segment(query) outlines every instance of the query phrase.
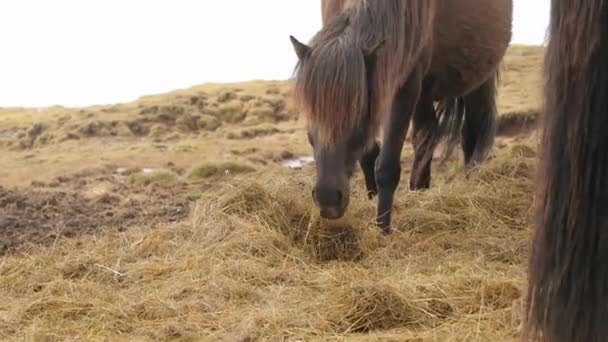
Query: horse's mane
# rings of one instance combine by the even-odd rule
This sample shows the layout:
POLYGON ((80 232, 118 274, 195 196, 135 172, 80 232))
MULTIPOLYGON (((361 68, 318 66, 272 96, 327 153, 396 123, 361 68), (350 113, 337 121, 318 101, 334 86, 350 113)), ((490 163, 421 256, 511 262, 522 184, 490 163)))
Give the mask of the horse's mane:
POLYGON ((307 117, 309 125, 317 130, 321 144, 329 145, 356 126, 367 109, 363 107, 368 101, 366 68, 364 50, 385 41, 383 48, 379 49, 376 54, 373 77, 370 81, 373 88, 370 106, 373 123, 377 126, 379 116, 388 112, 395 92, 404 81, 432 37, 432 24, 435 0, 353 0, 343 12, 326 23, 310 42, 311 54, 297 65, 295 71, 295 102, 307 117))

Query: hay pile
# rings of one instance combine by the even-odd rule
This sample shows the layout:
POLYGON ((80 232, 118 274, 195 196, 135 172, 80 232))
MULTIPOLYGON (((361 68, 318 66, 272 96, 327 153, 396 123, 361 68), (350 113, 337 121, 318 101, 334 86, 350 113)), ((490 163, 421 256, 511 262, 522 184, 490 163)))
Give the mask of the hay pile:
POLYGON ((513 335, 518 324, 511 321, 511 305, 521 294, 529 234, 528 226, 533 187, 534 159, 519 155, 499 158, 472 173, 468 181, 458 177, 448 183, 436 183, 427 193, 408 193, 403 185, 397 197, 395 221, 400 232, 384 238, 373 224, 374 204, 365 199, 362 181, 358 178, 348 216, 339 222, 321 222, 312 209, 308 193, 313 171, 306 171, 305 175, 269 168, 264 175, 246 175, 201 197, 190 222, 150 230, 145 228, 77 240, 58 241, 55 246, 27 255, 5 256, 0 262, 0 339, 63 340, 67 339, 127 341, 154 340, 226 341, 337 340, 448 341, 504 341, 513 335), (275 186, 264 185, 266 179, 280 180, 275 186))

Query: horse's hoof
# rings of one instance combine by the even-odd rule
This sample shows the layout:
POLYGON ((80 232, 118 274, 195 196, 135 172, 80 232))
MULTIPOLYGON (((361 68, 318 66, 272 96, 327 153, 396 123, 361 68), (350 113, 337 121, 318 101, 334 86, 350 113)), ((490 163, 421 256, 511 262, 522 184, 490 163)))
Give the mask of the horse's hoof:
POLYGON ((390 227, 381 228, 381 231, 384 236, 388 236, 390 235, 395 231, 391 228, 393 227, 388 226, 390 227))
POLYGON ((383 222, 385 223, 379 222, 376 224, 384 236, 392 234, 394 230, 393 229, 389 223, 383 222))
POLYGON ((430 189, 430 184, 410 184, 410 191, 415 192, 424 192, 430 189))

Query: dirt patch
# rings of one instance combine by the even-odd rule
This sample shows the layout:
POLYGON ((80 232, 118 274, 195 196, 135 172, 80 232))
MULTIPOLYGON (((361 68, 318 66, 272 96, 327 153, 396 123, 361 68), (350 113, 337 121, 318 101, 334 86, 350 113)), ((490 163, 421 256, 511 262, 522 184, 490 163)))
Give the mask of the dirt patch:
POLYGON ((47 245, 59 237, 73 237, 85 234, 93 234, 107 229, 124 230, 133 225, 145 224, 151 226, 160 223, 180 221, 189 215, 191 203, 197 198, 190 195, 193 190, 191 185, 183 184, 167 187, 162 184, 146 183, 135 186, 119 175, 101 176, 96 172, 88 171, 69 177, 60 177, 56 180, 47 184, 43 183, 32 184, 40 188, 23 190, 0 188, 0 255, 13 251, 29 243, 47 245))
POLYGON ((540 115, 538 111, 531 110, 523 112, 514 112, 503 114, 498 119, 497 135, 501 136, 507 136, 526 135, 533 131, 537 126, 537 122, 540 115))

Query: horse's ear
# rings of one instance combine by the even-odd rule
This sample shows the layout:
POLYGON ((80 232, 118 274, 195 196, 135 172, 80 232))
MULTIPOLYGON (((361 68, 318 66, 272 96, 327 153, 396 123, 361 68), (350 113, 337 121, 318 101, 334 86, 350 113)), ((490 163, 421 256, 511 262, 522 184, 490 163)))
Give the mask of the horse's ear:
POLYGON ((298 59, 302 60, 307 57, 310 53, 311 52, 311 48, 305 44, 299 42, 296 38, 291 35, 289 36, 292 44, 298 59))

